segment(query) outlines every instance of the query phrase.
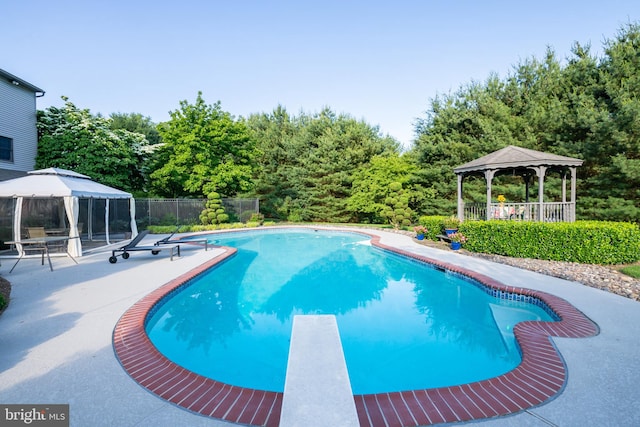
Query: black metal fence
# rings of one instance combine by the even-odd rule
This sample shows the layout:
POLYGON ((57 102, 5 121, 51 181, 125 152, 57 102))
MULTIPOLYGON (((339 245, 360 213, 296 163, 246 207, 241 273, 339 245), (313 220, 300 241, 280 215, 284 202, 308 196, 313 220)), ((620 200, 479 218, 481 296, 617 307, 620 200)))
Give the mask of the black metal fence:
MULTIPOLYGON (((205 207, 206 199, 136 199, 136 220, 139 227, 151 225, 191 225, 200 223, 199 217, 202 211, 205 207)), ((230 222, 247 222, 253 214, 259 213, 259 199, 249 199, 223 198, 222 201, 225 211, 230 217, 230 222)))

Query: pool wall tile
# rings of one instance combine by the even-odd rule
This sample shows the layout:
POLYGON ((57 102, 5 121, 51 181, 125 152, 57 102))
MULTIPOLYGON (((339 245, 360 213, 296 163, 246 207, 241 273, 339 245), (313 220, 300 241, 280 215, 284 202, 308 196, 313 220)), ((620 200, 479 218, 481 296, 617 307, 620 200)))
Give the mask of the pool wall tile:
MULTIPOLYGON (((468 384, 431 389, 353 396, 361 426, 380 427, 408 427, 492 418, 522 411, 545 402, 562 391, 567 375, 565 364, 549 337, 581 338, 598 334, 598 327, 568 302, 554 295, 528 289, 506 286, 497 280, 461 267, 382 244, 379 236, 357 231, 370 237, 372 246, 397 254, 464 278, 490 295, 509 300, 532 303, 544 309, 558 321, 551 322, 530 321, 517 324, 514 331, 523 360, 515 369, 501 376, 468 384)), ((139 384, 158 396, 190 411, 236 423, 255 426, 278 427, 283 393, 254 390, 221 383, 186 370, 165 358, 151 343, 145 331, 146 322, 169 296, 179 292, 195 278, 237 253, 234 248, 224 248, 224 253, 160 287, 143 298, 127 311, 118 322, 113 333, 113 346, 116 356, 127 373, 139 384)))

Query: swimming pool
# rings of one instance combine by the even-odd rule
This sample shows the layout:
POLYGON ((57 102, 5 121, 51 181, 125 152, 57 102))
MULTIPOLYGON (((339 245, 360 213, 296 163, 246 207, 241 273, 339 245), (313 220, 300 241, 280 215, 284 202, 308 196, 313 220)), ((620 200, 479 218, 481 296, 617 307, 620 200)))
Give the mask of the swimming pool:
POLYGON ((198 374, 236 386, 279 392, 283 392, 293 316, 297 314, 336 314, 352 388, 355 395, 451 386, 496 377, 516 367, 521 360, 512 327, 521 320, 555 321, 547 306, 491 296, 484 285, 372 247, 368 237, 352 233, 295 229, 256 233, 231 233, 211 238, 211 243, 238 248, 233 258, 194 279, 189 285, 157 306, 147 323, 147 332, 152 342, 168 359, 198 374))
MULTIPOLYGON (((433 251, 415 243, 410 238, 387 232, 357 229, 357 233, 369 235, 372 245, 474 280, 490 289, 492 293, 502 298, 533 299, 543 301, 561 320, 554 322, 522 322, 512 329, 519 343, 522 361, 516 368, 498 377, 455 386, 375 394, 353 395, 361 426, 414 426, 482 419, 515 413, 543 403, 561 392, 567 379, 567 368, 550 337, 578 338, 592 336, 598 333, 598 327, 566 300, 545 292, 506 285, 492 277, 464 267, 467 257, 433 251), (430 257, 431 252, 440 259, 430 257)), ((151 342, 146 332, 147 320, 168 297, 178 293, 193 280, 233 257, 237 249, 220 247, 206 253, 210 258, 197 267, 178 275, 137 302, 125 312, 114 327, 113 336, 114 353, 125 371, 140 385, 161 398, 185 409, 206 416, 241 424, 274 427, 278 426, 283 395, 278 392, 263 391, 231 385, 196 374, 172 362, 162 355, 151 342)), ((247 236, 261 231, 247 230, 247 236)), ((187 250, 185 256, 191 256, 187 250)))

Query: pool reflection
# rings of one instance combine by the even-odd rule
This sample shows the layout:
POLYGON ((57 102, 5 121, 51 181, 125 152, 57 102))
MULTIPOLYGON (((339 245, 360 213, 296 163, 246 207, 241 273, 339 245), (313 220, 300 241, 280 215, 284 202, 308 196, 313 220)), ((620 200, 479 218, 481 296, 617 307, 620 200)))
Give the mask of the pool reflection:
MULTIPOLYGON (((497 328, 491 305, 508 307, 514 303, 492 298, 479 288, 458 277, 370 247, 359 237, 344 233, 327 237, 307 233, 272 235, 266 234, 236 241, 238 251, 236 255, 196 279, 184 290, 171 298, 150 320, 147 329, 152 342, 170 359, 195 372, 231 384, 272 391, 283 391, 292 321, 295 314, 336 314, 354 393, 371 393, 435 387, 465 383, 498 375, 513 369, 520 359, 512 336, 497 328)), ((542 318, 537 312, 525 319, 542 318)))

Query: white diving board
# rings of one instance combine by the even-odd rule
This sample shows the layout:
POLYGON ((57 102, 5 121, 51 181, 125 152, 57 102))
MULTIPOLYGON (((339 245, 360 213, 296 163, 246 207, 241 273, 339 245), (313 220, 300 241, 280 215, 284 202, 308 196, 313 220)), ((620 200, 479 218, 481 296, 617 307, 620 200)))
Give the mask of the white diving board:
POLYGON ((279 427, 325 427, 329 426, 352 427, 360 426, 342 348, 335 315, 299 315, 294 317, 280 422, 279 427))

